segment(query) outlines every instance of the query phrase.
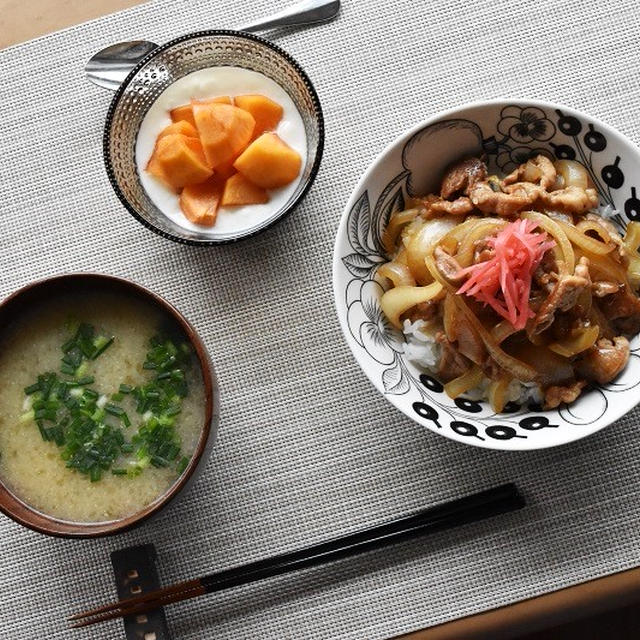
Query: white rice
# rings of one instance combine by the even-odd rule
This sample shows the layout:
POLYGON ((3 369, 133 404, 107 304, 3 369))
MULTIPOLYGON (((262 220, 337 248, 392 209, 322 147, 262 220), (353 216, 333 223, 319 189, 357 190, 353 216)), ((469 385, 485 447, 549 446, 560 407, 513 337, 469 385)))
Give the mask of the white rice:
MULTIPOLYGON (((433 374, 437 374, 437 367, 441 353, 441 345, 436 341, 435 336, 440 329, 434 324, 419 319, 413 322, 405 320, 403 326, 403 333, 405 337, 404 353, 408 360, 419 369, 433 374)), ((524 405, 529 403, 542 404, 543 396, 539 386, 535 383, 524 383, 513 379, 507 390, 507 401, 524 405)), ((466 398, 477 401, 488 399, 488 390, 491 380, 484 378, 480 385, 464 394, 466 398)))
POLYGON ((403 332, 405 336, 404 352, 408 360, 414 364, 430 371, 435 371, 441 355, 441 346, 435 339, 436 329, 430 324, 423 320, 418 320, 414 322, 405 319, 403 328, 403 332))
POLYGON ((601 217, 605 219, 609 219, 621 214, 621 212, 613 207, 609 204, 599 206, 597 212, 601 217))

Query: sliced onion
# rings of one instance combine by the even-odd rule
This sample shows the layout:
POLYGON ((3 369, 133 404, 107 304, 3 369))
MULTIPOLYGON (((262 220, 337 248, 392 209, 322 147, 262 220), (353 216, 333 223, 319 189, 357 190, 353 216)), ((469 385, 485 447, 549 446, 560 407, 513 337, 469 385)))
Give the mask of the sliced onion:
POLYGON ((495 413, 501 413, 503 410, 507 402, 507 391, 511 381, 509 377, 504 376, 497 380, 491 382, 488 388, 488 399, 492 408, 495 413))
POLYGON ((482 381, 484 374, 482 370, 477 365, 473 365, 467 372, 444 385, 444 390, 450 398, 454 399, 466 392, 478 386, 482 381))
POLYGON ((447 293, 445 295, 443 306, 443 327, 447 338, 450 342, 454 342, 457 338, 455 329, 456 319, 456 306, 452 296, 455 294, 447 293))
POLYGON ((580 231, 574 226, 558 221, 557 223, 563 230, 571 242, 579 247, 588 254, 601 255, 606 255, 615 249, 614 245, 598 241, 580 231))
POLYGON ((394 262, 407 266, 407 261, 406 250, 404 246, 401 246, 401 247, 396 255, 394 259, 394 262))
POLYGON ((475 243, 480 240, 492 235, 502 229, 508 224, 506 220, 500 220, 492 218, 488 218, 477 221, 473 227, 471 227, 460 242, 456 258, 459 264, 463 267, 470 266, 473 262, 474 257, 475 243))
POLYGON ((400 318, 401 315, 416 305, 422 303, 437 299, 440 295, 443 289, 442 285, 435 282, 427 286, 422 287, 408 286, 401 286, 395 287, 384 293, 380 300, 380 305, 382 310, 391 323, 397 328, 401 329, 402 325, 400 318))
POLYGON ((564 357, 569 358, 581 353, 594 345, 600 333, 600 329, 598 325, 593 325, 580 330, 576 334, 562 340, 549 344, 548 348, 552 351, 564 357))
POLYGON ((523 214, 522 217, 529 219, 538 223, 539 226, 550 234, 556 242, 556 246, 552 250, 556 257, 558 264, 562 261, 567 272, 573 273, 575 266, 575 255, 571 244, 566 234, 557 222, 545 215, 534 211, 530 211, 523 214))
POLYGON ((614 260, 612 255, 599 255, 590 253, 583 251, 580 247, 576 247, 575 254, 576 258, 587 257, 589 261, 589 271, 593 280, 601 280, 620 283, 625 283, 627 279, 627 274, 626 270, 621 264, 614 260))
POLYGON ((469 217, 463 222, 456 224, 447 234, 443 236, 440 242, 441 246, 448 248, 453 247, 454 252, 457 247, 458 243, 461 242, 470 229, 474 227, 482 218, 473 216, 469 217))
POLYGON ((565 188, 571 186, 575 186, 583 190, 589 188, 594 187, 584 166, 574 160, 558 160, 553 163, 557 173, 557 182, 558 188, 565 188))
POLYGON ((627 268, 627 273, 629 282, 633 288, 636 292, 640 287, 640 256, 634 256, 629 259, 629 264, 627 268))
POLYGON ((626 232, 624 238, 624 242, 625 248, 632 254, 636 254, 640 245, 640 222, 629 222, 626 228, 626 232))
POLYGON ((416 282, 406 264, 401 264, 395 261, 391 261, 380 266, 377 271, 377 275, 387 278, 392 282, 394 287, 403 286, 415 286, 416 282))
POLYGON ((424 257, 424 264, 430 275, 434 280, 442 285, 444 289, 453 295, 456 295, 456 288, 452 284, 448 282, 440 272, 436 265, 432 250, 424 257))
POLYGON ((579 231, 586 235, 590 231, 595 232, 601 238, 603 243, 611 243, 611 237, 608 231, 605 227, 594 220, 582 220, 575 226, 579 231))
POLYGON ((424 263, 425 256, 433 250, 433 248, 456 224, 454 219, 446 218, 437 218, 425 222, 421 229, 414 235, 406 246, 407 256, 407 263, 417 283, 424 285, 431 283, 433 279, 424 263))
POLYGON ((395 253, 397 241, 401 231, 406 225, 414 220, 419 214, 419 209, 408 209, 406 210, 397 212, 392 215, 384 231, 382 239, 383 245, 388 255, 391 256, 395 253))
POLYGON ((505 339, 517 332, 517 329, 506 319, 501 321, 491 329, 491 335, 497 344, 501 344, 505 339))
POLYGON ((535 345, 528 342, 519 346, 517 350, 517 356, 526 362, 536 373, 536 382, 544 386, 565 384, 574 379, 574 373, 572 363, 567 359, 551 351, 543 345, 535 345))

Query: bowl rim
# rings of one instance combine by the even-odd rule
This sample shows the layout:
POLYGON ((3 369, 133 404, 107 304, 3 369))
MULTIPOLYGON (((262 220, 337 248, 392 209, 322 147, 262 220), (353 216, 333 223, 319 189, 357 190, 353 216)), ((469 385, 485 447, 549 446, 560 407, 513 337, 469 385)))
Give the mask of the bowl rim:
MULTIPOLYGON (((350 194, 342 211, 335 237, 332 264, 332 281, 334 309, 338 318, 342 334, 354 359, 375 389, 395 408, 421 427, 457 443, 484 449, 504 451, 533 451, 566 445, 576 442, 606 428, 628 413, 640 403, 640 397, 630 406, 623 403, 609 403, 606 420, 596 428, 585 432, 574 432, 573 437, 562 442, 527 443, 526 446, 518 442, 511 444, 508 448, 501 446, 502 441, 496 440, 486 444, 470 439, 457 439, 446 430, 436 431, 422 424, 405 407, 403 403, 394 401, 395 396, 390 397, 379 387, 378 380, 373 374, 366 356, 359 347, 350 334, 346 313, 341 313, 343 291, 338 288, 339 273, 342 269, 339 245, 346 234, 347 216, 368 181, 384 160, 393 150, 422 129, 443 119, 454 117, 461 112, 490 106, 509 105, 557 110, 581 118, 611 134, 634 150, 640 161, 640 149, 622 132, 598 118, 565 104, 535 99, 505 97, 473 101, 437 112, 400 133, 386 145, 382 149, 369 164, 350 194)), ((480 423, 484 418, 477 418, 480 423)))
MULTIPOLYGON (((70 288, 93 283, 103 283, 126 292, 157 307, 177 323, 194 349, 201 369, 205 394, 205 409, 204 422, 194 451, 186 468, 167 490, 137 512, 115 520, 95 522, 76 522, 55 517, 38 510, 13 493, 0 477, 0 511, 18 523, 32 530, 55 537, 70 538, 94 538, 113 535, 129 530, 141 524, 169 505, 193 478, 195 472, 205 461, 215 441, 219 418, 219 392, 217 378, 208 352, 202 340, 194 328, 176 307, 148 288, 131 280, 117 276, 93 272, 74 272, 60 274, 36 280, 21 287, 0 301, 0 312, 6 312, 9 306, 38 289, 46 290, 66 283, 70 288)), ((26 301, 28 307, 34 302, 26 301)))
POLYGON ((177 37, 154 49, 136 64, 115 92, 108 109, 104 126, 102 140, 103 159, 109 181, 121 203, 130 214, 147 228, 162 237, 177 243, 194 246, 209 246, 229 244, 252 237, 271 227, 289 215, 302 201, 314 182, 319 171, 325 143, 325 128, 323 112, 317 92, 309 77, 300 64, 286 51, 274 43, 255 34, 231 29, 214 29, 193 32, 177 37), (109 152, 109 144, 115 111, 126 89, 139 70, 159 54, 176 45, 192 39, 214 36, 230 36, 257 42, 269 48, 284 58, 295 69, 310 94, 318 130, 318 140, 316 146, 316 155, 308 177, 298 195, 285 206, 281 208, 278 215, 233 237, 217 238, 208 238, 200 240, 180 237, 157 227, 140 215, 123 193, 115 176, 109 152))

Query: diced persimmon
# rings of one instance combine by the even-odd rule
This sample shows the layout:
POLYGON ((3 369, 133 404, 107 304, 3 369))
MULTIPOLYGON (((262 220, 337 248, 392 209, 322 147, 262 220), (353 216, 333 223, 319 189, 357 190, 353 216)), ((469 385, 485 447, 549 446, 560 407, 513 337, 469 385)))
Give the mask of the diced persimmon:
POLYGON ((236 173, 226 181, 222 198, 222 206, 235 206, 266 203, 269 199, 269 196, 265 190, 251 182, 240 173, 236 173))
POLYGON ((289 184, 298 176, 302 163, 301 155, 286 144, 276 133, 264 133, 247 147, 234 163, 234 167, 253 183, 266 189, 273 189, 289 184))
POLYGON ((248 112, 231 105, 216 103, 204 104, 193 102, 192 107, 197 128, 207 161, 211 167, 215 168, 230 161, 244 149, 251 139, 255 125, 255 120, 248 112))
POLYGON ((185 104, 170 110, 170 114, 171 120, 175 123, 181 121, 185 121, 189 123, 195 127, 195 122, 192 109, 191 104, 185 104))
POLYGON ((235 101, 236 106, 250 113, 254 118, 256 123, 253 135, 256 138, 266 131, 271 131, 275 130, 283 115, 283 108, 277 103, 264 95, 252 94, 236 96, 235 101))
POLYGON ((157 141, 155 149, 147 167, 147 171, 162 180, 172 188, 177 189, 192 184, 196 184, 205 180, 213 174, 212 170, 207 166, 202 147, 198 139, 189 137, 179 134, 171 134, 163 137, 157 141))
POLYGON ((235 158, 230 161, 228 161, 221 165, 218 165, 215 170, 215 174, 219 177, 226 180, 238 172, 233 165, 235 158))
POLYGON ((179 134, 194 138, 198 138, 198 132, 194 125, 191 124, 185 120, 181 120, 171 124, 164 128, 157 137, 158 140, 167 135, 175 134, 179 134))
MULTIPOLYGON (((182 105, 171 110, 170 111, 170 116, 173 122, 185 121, 192 125, 195 129, 195 123, 191 102, 190 104, 182 105)), ((231 105, 233 104, 233 99, 229 96, 220 96, 215 98, 200 100, 196 100, 192 101, 201 104, 221 103, 231 105)))
POLYGON ((179 202, 182 211, 187 219, 196 224, 204 226, 212 226, 216 220, 224 186, 224 180, 215 175, 198 184, 186 185, 181 193, 179 202))
POLYGON ((229 105, 233 105, 233 99, 229 96, 219 96, 214 98, 204 99, 199 99, 192 101, 201 104, 211 104, 220 103, 229 105))
POLYGON ((149 160, 145 169, 146 171, 157 178, 168 186, 175 190, 170 184, 165 174, 163 166, 159 163, 157 155, 157 143, 155 147, 151 157, 149 160))

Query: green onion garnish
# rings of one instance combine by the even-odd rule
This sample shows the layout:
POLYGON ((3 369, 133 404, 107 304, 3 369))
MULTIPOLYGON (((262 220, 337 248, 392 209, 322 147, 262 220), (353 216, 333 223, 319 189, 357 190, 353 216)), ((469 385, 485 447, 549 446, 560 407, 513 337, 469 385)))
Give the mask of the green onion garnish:
POLYGON ((93 361, 106 350, 114 341, 114 337, 112 336, 108 338, 104 336, 98 336, 93 342, 94 349, 90 357, 93 361))
POLYGON ((155 374, 143 385, 136 387, 123 383, 109 399, 90 386, 96 382, 94 376, 88 374, 89 361, 97 359, 115 341, 113 336, 96 335, 94 327, 86 323, 75 326, 75 334, 63 343, 60 370, 63 377, 51 372, 38 376, 37 381, 25 388, 25 411, 20 417, 20 423, 35 422, 43 440, 55 443, 66 466, 87 476, 91 482, 99 482, 106 470, 118 476, 135 477, 149 467, 174 467, 179 474, 188 466, 189 458, 180 455, 181 445, 175 426, 176 416, 181 412, 183 399, 188 393, 185 372, 190 363, 191 351, 188 344, 175 342, 164 336, 153 336, 143 367, 155 374), (126 396, 131 396, 140 419, 137 431, 128 440, 123 430, 131 426, 130 416, 121 404, 126 396))

